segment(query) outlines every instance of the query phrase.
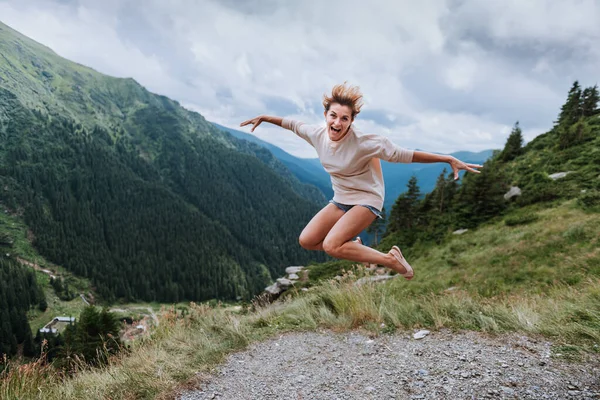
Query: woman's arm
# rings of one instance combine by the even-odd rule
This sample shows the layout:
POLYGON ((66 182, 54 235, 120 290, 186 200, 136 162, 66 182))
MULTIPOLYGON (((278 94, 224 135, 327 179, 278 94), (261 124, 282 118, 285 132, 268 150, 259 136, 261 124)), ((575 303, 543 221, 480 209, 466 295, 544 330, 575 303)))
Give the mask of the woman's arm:
POLYGON ((268 116, 263 115, 243 122, 239 125, 242 126, 253 124, 251 131, 252 132, 263 122, 268 122, 293 132, 297 135, 305 140, 314 147, 313 140, 314 133, 316 132, 316 128, 296 120, 274 116, 268 116))
POLYGON ((438 155, 436 154, 418 151, 414 151, 412 162, 424 163, 428 163, 443 162, 449 163, 454 173, 454 179, 457 180, 458 176, 459 170, 465 170, 476 173, 480 173, 481 172, 474 169, 475 168, 481 168, 484 166, 477 164, 468 164, 461 161, 457 159, 452 156, 446 155, 438 155))
POLYGON ((282 117, 261 115, 252 119, 245 121, 240 124, 240 126, 245 126, 249 124, 253 124, 251 131, 252 132, 263 122, 267 122, 281 127, 282 125, 283 118, 282 117))

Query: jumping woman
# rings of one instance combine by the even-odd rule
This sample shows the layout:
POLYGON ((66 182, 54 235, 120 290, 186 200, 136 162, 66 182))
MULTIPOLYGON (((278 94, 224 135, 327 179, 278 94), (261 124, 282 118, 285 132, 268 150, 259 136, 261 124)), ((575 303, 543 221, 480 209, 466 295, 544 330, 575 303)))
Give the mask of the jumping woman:
POLYGON ((352 261, 382 265, 395 271, 407 279, 413 279, 414 271, 397 246, 393 246, 387 254, 364 245, 356 236, 365 229, 377 218, 382 218, 381 212, 384 200, 384 182, 381 168, 380 159, 390 162, 403 163, 424 163, 445 162, 451 165, 456 181, 460 170, 480 173, 473 168, 481 168, 481 165, 465 163, 451 156, 404 149, 393 143, 386 137, 374 134, 363 133, 352 125, 362 106, 362 95, 358 87, 344 84, 333 86, 331 95, 324 95, 323 104, 326 124, 322 126, 312 126, 293 119, 264 115, 242 122, 240 126, 252 125, 251 133, 264 121, 292 131, 315 148, 321 163, 330 176, 334 194, 333 199, 312 218, 299 237, 299 243, 303 248, 311 250, 322 250, 333 257, 352 261))

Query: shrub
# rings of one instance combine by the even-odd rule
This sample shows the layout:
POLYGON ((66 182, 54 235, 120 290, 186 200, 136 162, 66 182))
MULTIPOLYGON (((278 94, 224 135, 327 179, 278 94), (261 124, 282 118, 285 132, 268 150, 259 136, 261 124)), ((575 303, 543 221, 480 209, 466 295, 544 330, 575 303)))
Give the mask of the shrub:
POLYGON ((600 210, 600 191, 592 190, 581 194, 577 200, 577 204, 581 207, 585 209, 600 210))

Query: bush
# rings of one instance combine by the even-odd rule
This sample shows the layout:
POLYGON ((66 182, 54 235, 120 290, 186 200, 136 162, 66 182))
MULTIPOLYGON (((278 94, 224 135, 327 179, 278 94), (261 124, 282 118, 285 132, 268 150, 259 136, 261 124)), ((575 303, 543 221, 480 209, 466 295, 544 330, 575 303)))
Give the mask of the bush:
POLYGON ((13 240, 8 234, 4 232, 0 232, 0 246, 5 246, 12 247, 13 245, 13 240))
POLYGON ((600 210, 600 191, 592 190, 593 191, 588 191, 580 195, 576 203, 581 207, 585 209, 596 210, 600 210))

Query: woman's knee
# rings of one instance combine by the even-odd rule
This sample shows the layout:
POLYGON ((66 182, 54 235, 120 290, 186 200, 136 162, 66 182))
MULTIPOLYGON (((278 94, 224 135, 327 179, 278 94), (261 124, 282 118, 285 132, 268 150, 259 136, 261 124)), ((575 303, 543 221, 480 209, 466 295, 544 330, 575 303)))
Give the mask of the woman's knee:
POLYGON ((319 243, 315 243, 315 240, 308 235, 303 235, 301 234, 298 240, 301 247, 308 250, 313 250, 317 248, 319 243))
POLYGON ((336 258, 339 258, 339 251, 341 246, 340 245, 337 241, 330 239, 326 238, 323 242, 323 250, 329 255, 336 258))

